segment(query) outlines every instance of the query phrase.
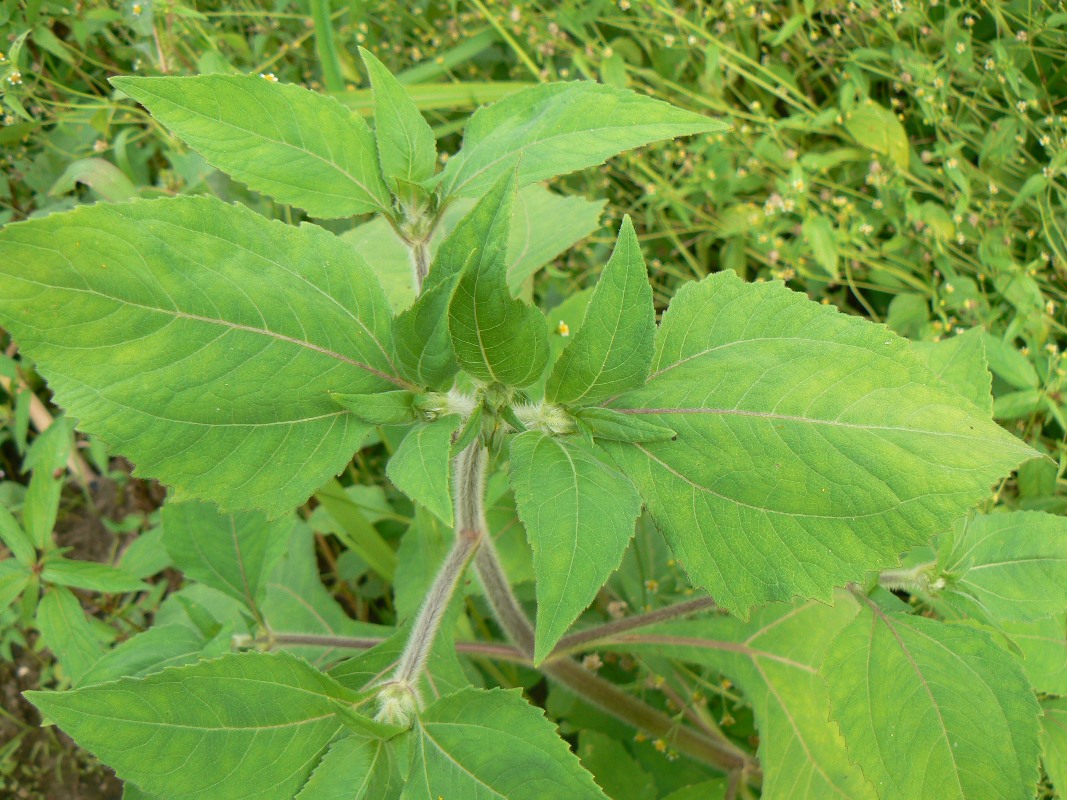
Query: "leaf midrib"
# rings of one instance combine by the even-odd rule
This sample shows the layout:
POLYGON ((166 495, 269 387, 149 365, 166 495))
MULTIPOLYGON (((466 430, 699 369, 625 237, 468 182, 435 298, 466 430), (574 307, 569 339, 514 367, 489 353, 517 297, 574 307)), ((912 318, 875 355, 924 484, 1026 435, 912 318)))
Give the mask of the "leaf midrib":
MULTIPOLYGON (((411 388, 405 381, 375 368, 370 365, 308 341, 282 334, 272 330, 190 313, 185 311, 165 309, 125 299, 118 298, 96 290, 74 287, 62 287, 62 291, 75 292, 100 297, 127 307, 135 308, 175 318, 217 325, 227 329, 261 335, 301 347, 361 369, 401 388, 411 388)), ((18 277, 19 280, 50 290, 57 288, 28 278, 18 277)), ((83 348, 68 348, 63 349, 102 349, 97 347, 83 348)))
POLYGON ((665 407, 661 408, 611 408, 619 413, 637 415, 703 414, 725 416, 742 416, 808 424, 819 425, 869 431, 886 431, 948 437, 972 441, 988 442, 988 437, 976 436, 948 431, 937 431, 928 429, 855 423, 785 414, 737 409, 688 407, 688 408, 665 407))

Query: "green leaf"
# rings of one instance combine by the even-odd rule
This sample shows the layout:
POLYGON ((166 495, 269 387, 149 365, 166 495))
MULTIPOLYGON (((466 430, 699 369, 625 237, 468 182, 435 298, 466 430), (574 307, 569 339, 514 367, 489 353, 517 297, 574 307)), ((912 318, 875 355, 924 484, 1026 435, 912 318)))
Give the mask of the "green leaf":
POLYGON ((0 613, 6 610, 19 597, 30 582, 31 572, 27 567, 11 559, 0 560, 0 613))
POLYGON ((95 634, 79 601, 69 589, 61 586, 53 586, 42 596, 37 610, 36 623, 42 641, 52 652, 73 684, 78 685, 82 678, 103 655, 104 647, 95 634))
POLYGON ((395 336, 397 357, 412 380, 422 385, 445 388, 444 384, 451 380, 459 366, 450 333, 449 306, 458 280, 470 263, 484 265, 485 269, 503 264, 509 235, 515 188, 509 180, 503 180, 493 187, 456 226, 438 249, 423 287, 422 293, 411 307, 398 316, 395 323, 395 336))
POLYGON ((163 544, 162 529, 159 525, 150 530, 140 534, 123 549, 117 566, 128 574, 142 579, 155 575, 173 564, 163 544))
POLYGON ((448 329, 457 361, 462 368, 479 380, 522 387, 539 379, 548 359, 548 341, 545 318, 539 310, 512 297, 507 282, 505 253, 515 190, 514 174, 506 174, 472 213, 476 215, 483 204, 488 205, 486 212, 495 212, 488 236, 480 241, 474 250, 465 238, 446 250, 455 235, 445 242, 429 275, 435 284, 446 279, 449 274, 459 274, 448 307, 448 329))
MULTIPOLYGON (((596 782, 612 800, 657 800, 655 784, 651 776, 641 768, 622 742, 608 735, 591 730, 582 730, 579 736, 578 755, 584 767, 592 773, 596 782)), ((709 800, 706 796, 700 800, 709 800)))
POLYGON ((6 507, 0 503, 0 541, 11 551, 11 555, 22 565, 29 566, 37 562, 37 551, 33 541, 6 507))
POLYGON ((835 230, 828 217, 813 214, 806 217, 802 226, 802 230, 804 238, 811 249, 817 263, 832 280, 836 280, 838 276, 837 266, 839 255, 839 250, 835 230))
POLYGON ((399 82, 377 58, 361 46, 359 51, 371 82, 374 100, 375 135, 382 172, 388 182, 401 181, 418 184, 432 177, 436 167, 436 140, 433 131, 399 82))
POLYGON ((214 506, 197 502, 176 503, 169 502, 162 508, 163 542, 176 567, 188 577, 227 594, 257 613, 265 592, 268 577, 284 553, 294 526, 291 515, 269 523, 262 512, 241 512, 221 515, 214 506))
POLYGON ((124 782, 123 789, 122 800, 163 800, 157 796, 150 794, 141 789, 134 784, 129 782, 124 782))
POLYGON ((874 152, 886 156, 900 169, 907 170, 909 166, 910 148, 907 133, 894 112, 870 100, 847 114, 844 125, 849 134, 861 145, 874 152))
POLYGON ((1032 363, 1010 342, 985 332, 983 336, 983 343, 990 370, 999 377, 1016 388, 1025 390, 1038 388, 1041 382, 1032 363))
POLYGON ((831 640, 858 612, 857 602, 849 594, 838 592, 833 607, 810 601, 794 605, 774 604, 758 611, 748 623, 721 615, 647 628, 635 641, 609 648, 682 660, 710 666, 728 675, 742 690, 752 706, 759 733, 759 757, 765 771, 761 797, 766 800, 875 800, 878 796, 857 767, 851 764, 839 729, 829 720, 830 700, 825 685, 817 674, 831 640))
POLYGON ((932 372, 945 381, 978 407, 987 416, 992 416, 993 404, 991 393, 991 377, 985 353, 982 328, 972 328, 964 333, 938 342, 913 342, 912 346, 932 372))
POLYGON ((406 376, 420 386, 445 389, 456 373, 458 366, 448 327, 448 307, 454 285, 447 283, 439 283, 425 287, 415 303, 396 318, 394 327, 397 359, 404 369, 406 376))
MULTIPOLYGON (((356 637, 381 636, 390 629, 381 626, 351 619, 325 587, 320 576, 313 535, 306 525, 298 522, 285 549, 285 553, 271 574, 261 608, 267 629, 276 633, 310 634, 337 637, 356 637)), ((289 645, 286 649, 306 658, 317 666, 333 663, 348 653, 333 646, 303 646, 289 645)))
POLYGON ((396 555, 391 545, 386 542, 374 526, 370 517, 374 516, 373 510, 360 500, 356 493, 373 487, 353 486, 345 488, 336 480, 331 480, 316 494, 315 498, 332 523, 327 530, 339 538, 343 543, 381 576, 392 581, 396 566, 396 555))
POLYGON ((1042 747, 1044 767, 1054 786, 1063 794, 1063 790, 1067 785, 1067 697, 1045 700, 1042 721, 1042 747))
POLYGON ((1044 404, 1045 396, 1041 390, 1024 390, 1000 395, 994 399, 993 417, 998 420, 1007 421, 1028 417, 1039 412, 1044 404))
POLYGON ((908 614, 887 613, 870 603, 835 639, 819 672, 829 686, 834 718, 842 729, 851 757, 878 788, 882 800, 940 800, 984 798, 1031 800, 1037 780, 1039 706, 1015 659, 992 641, 990 635, 969 626, 953 625, 908 614))
POLYGON ((1017 648, 1022 654, 1022 666, 1032 687, 1039 692, 1067 696, 1067 616, 1061 615, 1031 622, 1000 622, 999 630, 1010 639, 1013 650, 1017 648))
POLYGON ((113 593, 135 592, 149 590, 147 584, 123 570, 103 563, 73 560, 53 556, 47 560, 41 574, 43 582, 94 591, 113 593))
POLYGON ((111 766, 120 777, 171 800, 224 800, 257 797, 278 799, 295 796, 330 741, 343 728, 332 708, 332 699, 346 699, 351 695, 333 680, 291 655, 246 653, 168 670, 140 679, 126 679, 63 693, 26 692, 28 699, 78 743, 111 766))
POLYGON ((137 188, 125 173, 114 164, 104 159, 95 157, 72 161, 48 191, 50 195, 57 196, 73 191, 78 183, 88 186, 104 199, 113 202, 127 200, 137 196, 138 192, 137 188))
POLYGON ((978 515, 964 523, 943 569, 949 575, 949 585, 942 596, 958 609, 989 621, 1031 621, 1067 612, 1067 518, 1041 512, 1015 511, 988 515, 978 515))
POLYGON ((280 84, 252 75, 207 75, 191 77, 115 77, 110 83, 146 107, 154 117, 203 156, 213 166, 280 202, 299 206, 315 217, 333 218, 378 211, 387 213, 392 206, 388 191, 381 177, 374 136, 365 121, 333 99, 292 84, 280 84))
POLYGON ((673 430, 647 421, 636 415, 625 414, 606 408, 590 407, 577 410, 576 416, 581 422, 586 424, 594 438, 633 443, 675 440, 678 434, 673 430))
POLYGON ((290 227, 212 198, 187 197, 116 205, 94 205, 5 227, 0 233, 0 321, 35 361, 61 404, 80 419, 83 430, 99 436, 137 464, 137 473, 175 486, 174 499, 206 498, 224 509, 259 508, 276 517, 293 508, 347 463, 369 428, 331 401, 329 392, 366 392, 403 387, 391 363, 391 313, 374 275, 350 247, 316 226, 290 227))
POLYGON ((519 515, 526 528, 533 551, 537 594, 537 623, 534 661, 540 664, 618 566, 634 532, 635 521, 641 509, 641 498, 629 480, 614 468, 598 448, 576 437, 554 437, 535 430, 515 436, 510 442, 511 480, 519 515))
POLYGON ((573 337, 554 366, 546 386, 546 399, 552 402, 589 405, 642 385, 646 379, 653 355, 655 330, 655 313, 651 288, 639 243, 630 218, 626 216, 623 221, 614 250, 595 287, 581 328, 573 337))
MULTIPOLYGON (((32 472, 22 507, 23 529, 38 551, 51 550, 53 529, 57 519, 59 504, 64 482, 62 477, 73 443, 74 422, 65 413, 38 436, 28 450, 21 469, 32 472)), ((2 251, 2 231, 0 231, 0 251, 2 251)), ((3 302, 0 298, 0 315, 2 311, 3 302)), ((0 287, 4 277, 0 274, 0 287)))
POLYGON ((80 680, 82 685, 98 684, 126 677, 138 677, 161 671, 165 668, 193 663, 202 658, 221 655, 229 650, 230 641, 217 641, 212 643, 215 648, 224 647, 216 652, 204 653, 209 643, 199 630, 181 624, 156 625, 132 637, 109 651, 93 664, 80 680))
POLYGON ((386 474, 393 483, 410 498, 424 506, 450 527, 453 523, 453 507, 450 489, 450 454, 453 437, 458 431, 464 420, 458 415, 447 415, 437 420, 413 426, 390 459, 386 468, 386 474))
POLYGON ((351 412, 358 418, 374 425, 398 425, 409 424, 416 419, 413 404, 414 395, 404 389, 366 394, 346 394, 336 393, 330 394, 334 401, 351 412))
POLYGON ((680 789, 663 798, 663 800, 726 800, 728 787, 725 779, 714 779, 680 789))
POLYGON ((541 711, 529 705, 518 691, 466 689, 436 701, 421 713, 412 734, 412 762, 402 796, 403 800, 438 800, 442 798, 506 798, 510 800, 546 800, 565 797, 569 800, 607 800, 541 711))
POLYGON ((752 606, 799 595, 828 600, 833 586, 863 579, 867 571, 897 564, 900 551, 924 542, 988 494, 992 483, 1035 452, 989 420, 924 368, 905 342, 881 326, 836 312, 776 283, 746 284, 730 271, 681 287, 659 327, 652 372, 645 387, 616 398, 611 407, 678 431, 678 440, 634 445, 603 442, 624 473, 636 483, 654 520, 696 584, 707 587, 720 606, 742 615, 752 606))
MULTIPOLYGON (((410 631, 410 624, 406 624, 376 646, 353 658, 347 659, 331 669, 329 674, 346 687, 356 691, 366 691, 380 684, 385 676, 394 670, 405 648, 410 631)), ((458 604, 453 604, 435 639, 426 667, 421 677, 420 690, 424 699, 430 700, 461 690, 470 684, 457 657, 450 623, 454 622, 459 609, 458 604)))
POLYGON ((392 742, 371 740, 356 736, 350 736, 332 743, 304 786, 294 800, 391 800, 399 796, 403 781, 399 773, 398 755, 396 746, 392 742))
MULTIPOLYGON (((517 195, 507 250, 508 284, 513 294, 518 296, 529 278, 538 270, 599 228, 599 222, 606 200, 591 201, 579 196, 558 195, 538 183, 522 188, 517 195)), ((380 280, 394 310, 398 313, 411 306, 415 299, 413 272, 409 250, 386 219, 379 216, 341 235, 361 253, 374 254, 368 260, 380 280)), ((474 206, 474 199, 460 198, 446 208, 429 243, 431 254, 436 254, 441 243, 474 206)))
POLYGON ((478 110, 467 123, 461 152, 450 160, 441 175, 442 195, 479 196, 502 176, 517 169, 519 187, 596 165, 621 152, 659 140, 728 129, 723 123, 626 90, 584 82, 542 84, 516 93, 495 104, 478 110))
POLYGON ((600 227, 600 219, 606 200, 590 201, 581 196, 556 194, 538 183, 521 188, 517 195, 507 254, 507 271, 509 288, 516 297, 526 281, 538 270, 588 236, 600 227))
POLYGON ((483 406, 479 404, 463 423, 454 438, 451 450, 452 457, 457 456, 473 442, 477 439, 483 428, 483 406))

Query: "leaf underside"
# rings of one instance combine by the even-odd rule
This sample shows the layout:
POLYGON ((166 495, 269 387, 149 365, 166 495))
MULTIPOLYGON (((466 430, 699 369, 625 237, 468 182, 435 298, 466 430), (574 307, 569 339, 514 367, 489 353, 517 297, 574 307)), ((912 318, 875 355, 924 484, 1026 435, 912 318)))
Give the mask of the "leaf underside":
POLYGON ((833 642, 820 673, 829 685, 834 715, 849 745, 849 754, 878 788, 883 800, 1028 800, 1033 797, 1037 778, 1039 706, 1016 660, 982 631, 962 625, 951 625, 909 614, 887 613, 870 604, 833 642))

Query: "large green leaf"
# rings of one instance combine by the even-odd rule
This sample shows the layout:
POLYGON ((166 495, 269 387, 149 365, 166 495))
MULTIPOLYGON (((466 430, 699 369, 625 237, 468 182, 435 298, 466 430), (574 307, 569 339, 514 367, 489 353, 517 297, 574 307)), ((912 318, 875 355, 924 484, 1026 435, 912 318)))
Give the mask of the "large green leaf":
POLYGON ((525 386, 538 379, 546 365, 549 351, 546 320, 540 310, 512 297, 508 286, 506 254, 515 190, 514 173, 506 173, 470 216, 475 217, 484 204, 495 213, 489 235, 481 240, 473 252, 466 237, 458 239, 459 228, 442 246, 430 275, 435 286, 453 274, 458 274, 448 307, 448 329, 457 361, 462 368, 479 380, 513 386, 525 386), (453 239, 459 240, 450 248, 453 239))
POLYGON ((80 602, 70 590, 61 586, 52 586, 42 597, 38 606, 35 622, 40 634, 40 641, 50 649, 73 685, 78 685, 96 662, 104 655, 104 646, 94 631, 80 602))
POLYGON ((478 110, 467 123, 461 152, 450 159, 442 175, 441 187, 445 195, 479 196, 501 176, 518 168, 518 181, 521 186, 596 165, 621 152, 659 140, 726 129, 723 123, 644 96, 592 82, 549 83, 520 91, 495 104, 478 110))
POLYGON ((167 667, 192 663, 201 658, 219 656, 230 650, 232 637, 217 637, 209 642, 201 632, 187 625, 169 623, 155 625, 123 642, 97 660, 81 679, 83 685, 96 684, 128 677, 137 677, 160 671, 167 667))
MULTIPOLYGON (((657 800, 655 783, 651 775, 644 771, 620 740, 594 730, 582 730, 579 735, 578 755, 584 767, 592 773, 597 783, 612 800, 657 800)), ((699 796, 699 800, 713 800, 706 794, 699 796)))
POLYGON ((581 329, 574 336, 553 368, 546 386, 546 400, 566 404, 590 404, 643 385, 654 353, 655 315, 651 288, 636 233, 628 215, 623 221, 615 248, 592 294, 581 329))
POLYGON ((972 328, 964 333, 936 342, 913 342, 912 346, 931 370, 971 401, 988 416, 993 416, 993 403, 991 392, 991 377, 985 352, 982 328, 972 328))
POLYGON ((403 800, 439 800, 443 798, 529 800, 593 800, 607 800, 540 710, 529 705, 517 691, 466 689, 436 701, 421 713, 412 734, 412 764, 402 796, 403 800))
POLYGON ((728 271, 685 286, 677 293, 658 330, 653 368, 646 386, 616 398, 611 407, 677 431, 678 440, 634 445, 604 443, 641 491, 652 516, 696 583, 708 588, 719 604, 742 615, 753 605, 800 596, 829 599, 832 587, 863 578, 867 571, 895 564, 902 550, 925 541, 989 493, 991 484, 1035 453, 938 380, 918 360, 907 343, 884 328, 811 301, 777 283, 747 284, 728 271))
POLYGON ((348 461, 369 428, 332 401, 328 392, 367 393, 402 386, 391 362, 391 311, 371 271, 348 245, 316 226, 290 227, 212 198, 185 197, 116 205, 97 205, 5 227, 0 233, 0 320, 48 379, 58 402, 79 418, 83 429, 104 439, 136 463, 137 473, 173 485, 175 500, 195 497, 212 501, 224 509, 259 508, 276 517, 297 505, 348 461))
POLYGON ((402 784, 399 769, 397 748, 393 742, 369 739, 357 736, 350 736, 333 742, 321 760, 295 800, 395 800, 399 797, 402 784))
POLYGON ((1035 620, 1067 612, 1067 518, 1041 512, 1016 511, 989 515, 978 515, 962 524, 944 568, 950 577, 944 598, 956 608, 990 622, 1035 620))
POLYGON ((448 415, 441 419, 426 423, 418 423, 409 431, 387 464, 387 475, 393 483, 412 499, 422 504, 445 523, 451 526, 453 522, 453 511, 450 484, 450 453, 453 435, 457 432, 463 421, 459 415, 448 415))
POLYGON ((634 643, 621 640, 612 648, 709 665, 730 677, 743 691, 754 711, 759 732, 759 755, 764 771, 762 800, 875 800, 878 796, 858 768, 850 763, 840 731, 829 719, 830 697, 817 672, 834 635, 849 623, 859 610, 855 599, 839 591, 833 607, 810 601, 792 606, 776 604, 758 611, 749 622, 721 616, 656 626, 634 637, 634 643))
POLYGON ((171 669, 140 679, 129 678, 63 693, 27 692, 27 698, 82 746, 110 765, 120 777, 130 780, 148 792, 173 800, 237 800, 247 798, 287 800, 302 786, 328 744, 342 728, 331 702, 348 699, 351 693, 301 660, 286 654, 245 653, 171 669))
POLYGON ((377 58, 364 48, 360 48, 360 54, 368 73, 373 88, 375 134, 382 171, 387 180, 418 184, 432 177, 436 166, 436 141, 433 131, 399 82, 377 58))
POLYGON ((1067 696, 1067 615, 1061 614, 1055 617, 1027 622, 999 622, 998 629, 1009 638, 1011 650, 1021 653, 1022 659, 1021 663, 1031 685, 1038 692, 1067 696))
POLYGON ((284 517, 269 523, 261 512, 240 512, 222 515, 212 505, 196 502, 167 503, 162 510, 164 544, 176 567, 189 577, 232 596, 256 612, 265 592, 267 580, 275 565, 285 552, 294 524, 293 517, 284 517))
POLYGON ((538 431, 526 431, 510 441, 511 479, 518 511, 533 549, 537 597, 535 663, 544 659, 617 568, 634 533, 635 521, 641 510, 641 499, 631 482, 608 463, 606 454, 579 437, 554 437, 538 431))
POLYGON ((1042 739, 1043 761, 1046 772, 1061 796, 1067 788, 1067 698, 1045 700, 1042 721, 1042 739))
POLYGON ((153 116, 217 167, 255 190, 308 211, 312 216, 330 218, 391 209, 390 196, 380 174, 375 138, 364 120, 333 99, 292 84, 280 84, 252 75, 207 75, 191 77, 114 77, 111 83, 146 107, 153 116))
POLYGON ((820 673, 829 686, 833 712, 848 745, 849 754, 879 790, 882 800, 1028 800, 1033 797, 1037 778, 1039 706, 1016 660, 982 631, 969 626, 949 624, 905 613, 886 612, 870 603, 833 641, 820 673))

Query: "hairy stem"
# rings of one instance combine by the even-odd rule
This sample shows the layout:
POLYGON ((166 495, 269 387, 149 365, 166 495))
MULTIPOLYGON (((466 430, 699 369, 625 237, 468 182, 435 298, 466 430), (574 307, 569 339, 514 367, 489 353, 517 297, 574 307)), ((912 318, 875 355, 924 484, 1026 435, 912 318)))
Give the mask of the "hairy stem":
MULTIPOLYGON (((254 641, 263 643, 272 648, 281 647, 310 646, 354 650, 368 650, 384 642, 386 637, 351 637, 311 634, 287 633, 276 633, 272 632, 270 636, 254 641)), ((510 645, 488 642, 457 641, 455 645, 457 651, 473 656, 510 662, 530 666, 530 661, 510 645)))
POLYGON ((881 587, 890 591, 905 591, 909 593, 926 594, 944 588, 944 580, 934 578, 936 562, 928 562, 909 568, 886 570, 880 573, 878 577, 878 582, 881 587))
POLYGON ((485 544, 476 556, 476 568, 493 611, 505 632, 523 654, 531 659, 534 651, 534 629, 511 590, 510 584, 491 540, 488 536, 485 544))
MULTIPOLYGON (((558 657, 539 665, 542 672, 617 719, 657 738, 663 738, 680 752, 726 772, 742 771, 753 780, 759 781, 759 768, 748 754, 726 739, 695 731, 588 671, 570 658, 558 657)), ((501 625, 520 651, 528 657, 532 657, 534 646, 534 629, 514 594, 488 536, 476 557, 476 567, 491 606, 501 625)))
POLYGON ((553 652, 553 656, 564 654, 587 648, 600 641, 625 632, 691 615, 698 612, 718 608, 712 598, 700 598, 675 604, 646 613, 617 620, 570 634, 562 638, 553 652))
POLYGON ((428 658, 440 624, 457 585, 485 535, 486 527, 483 504, 487 450, 479 443, 475 441, 454 459, 455 487, 455 540, 431 587, 415 620, 406 646, 390 681, 399 685, 414 687, 428 658))
POLYGON ((430 256, 428 240, 409 243, 409 254, 412 266, 414 283, 416 294, 420 294, 422 289, 423 283, 428 274, 430 266, 430 256))

